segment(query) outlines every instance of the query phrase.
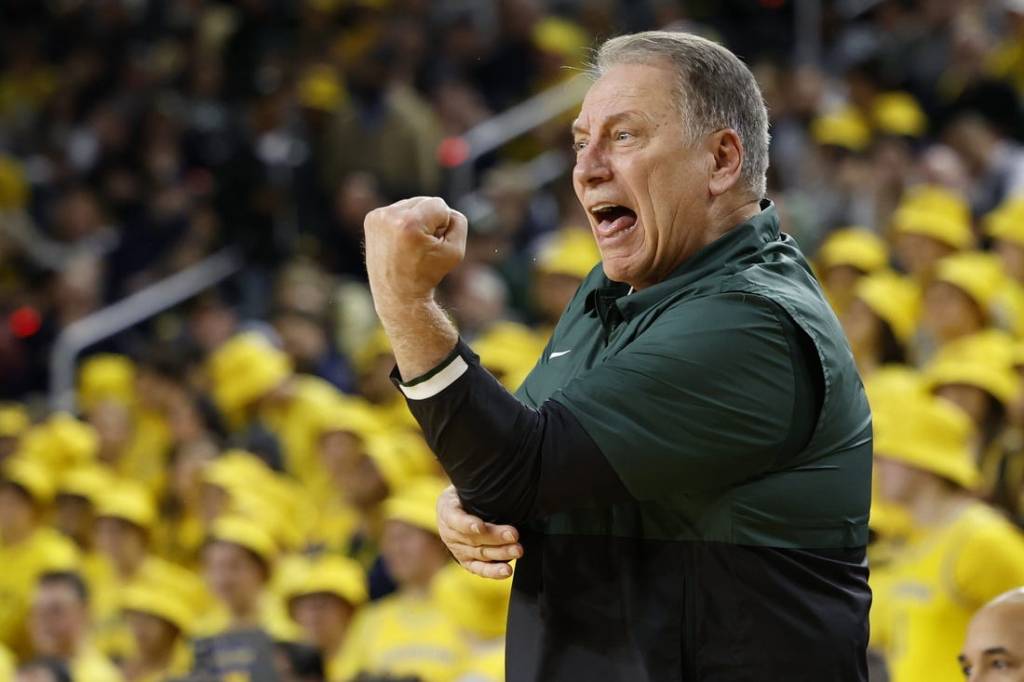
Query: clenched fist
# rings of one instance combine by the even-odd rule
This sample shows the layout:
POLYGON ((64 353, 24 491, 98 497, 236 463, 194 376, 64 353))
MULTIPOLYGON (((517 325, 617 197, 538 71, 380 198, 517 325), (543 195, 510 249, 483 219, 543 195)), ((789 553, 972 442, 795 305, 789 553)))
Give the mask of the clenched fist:
POLYGON ((397 304, 431 297, 434 289, 446 275, 458 265, 464 257, 468 224, 464 215, 452 209, 439 197, 414 197, 371 211, 366 217, 364 223, 366 262, 371 290, 378 309, 385 302, 397 304))

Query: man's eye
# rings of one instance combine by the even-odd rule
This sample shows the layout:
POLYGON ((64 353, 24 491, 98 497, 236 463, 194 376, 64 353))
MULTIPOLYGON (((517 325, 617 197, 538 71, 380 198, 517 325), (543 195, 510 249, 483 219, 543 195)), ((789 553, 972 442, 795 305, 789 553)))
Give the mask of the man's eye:
POLYGON ((614 135, 614 139, 617 141, 625 141, 633 138, 632 132, 624 131, 617 131, 614 135))
POLYGON ((583 150, 587 144, 585 140, 577 140, 572 143, 572 147, 573 151, 577 152, 577 153, 583 150))
POLYGON ((1010 666, 1010 662, 1005 659, 993 659, 991 666, 992 668, 998 670, 1007 670, 1010 666))

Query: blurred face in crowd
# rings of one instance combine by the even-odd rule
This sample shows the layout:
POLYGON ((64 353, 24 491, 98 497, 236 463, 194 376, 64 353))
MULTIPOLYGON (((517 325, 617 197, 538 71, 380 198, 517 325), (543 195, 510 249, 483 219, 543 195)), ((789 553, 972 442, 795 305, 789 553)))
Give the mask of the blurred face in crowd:
POLYGON ((291 616, 303 630, 309 642, 325 653, 331 653, 343 642, 353 613, 352 607, 337 595, 326 593, 316 593, 298 597, 291 602, 291 616))
POLYGON ((343 490, 348 500, 359 509, 366 510, 375 506, 388 497, 389 491, 387 483, 370 456, 363 455, 344 479, 343 490))
POLYGON ((1017 282, 1024 283, 1024 246, 1007 240, 998 240, 995 244, 996 251, 1007 273, 1017 282))
POLYGON ((688 137, 672 85, 678 78, 666 63, 654 65, 621 64, 610 67, 590 89, 572 129, 577 159, 572 178, 578 199, 586 210, 601 253, 605 272, 609 278, 641 289, 664 279, 681 262, 701 246, 710 225, 709 208, 711 172, 716 164, 710 137, 696 145, 688 137))
POLYGON ((228 608, 234 615, 242 615, 250 613, 255 609, 267 578, 266 568, 258 558, 246 549, 231 543, 215 541, 206 546, 203 555, 204 573, 210 589, 228 608))
POLYGON ((863 275, 862 271, 850 265, 837 265, 824 270, 822 277, 822 283, 838 310, 845 310, 853 298, 856 285, 863 275))
POLYGON ((134 573, 140 566, 146 555, 146 534, 144 530, 122 519, 110 517, 102 517, 96 520, 96 548, 110 559, 116 568, 123 573, 134 573))
POLYGON ((347 431, 333 431, 323 435, 320 441, 320 453, 322 461, 327 472, 336 485, 343 486, 346 479, 364 456, 363 441, 358 435, 347 431))
POLYGON ((859 365, 870 359, 877 352, 881 341, 882 327, 882 322, 866 303, 859 299, 853 299, 841 317, 842 325, 859 365))
POLYGON ((99 446, 98 459, 107 464, 114 465, 118 463, 131 441, 134 429, 133 417, 128 407, 116 401, 105 401, 96 405, 89 413, 89 421, 96 430, 99 440, 99 446))
POLYGON ((381 555, 391 575, 402 588, 423 588, 428 586, 435 573, 446 564, 449 556, 447 550, 438 536, 413 525, 397 520, 389 520, 385 523, 381 543, 381 555))
POLYGON ((56 499, 54 510, 54 526, 61 532, 73 540, 81 547, 90 547, 93 541, 94 519, 94 508, 92 504, 87 498, 77 495, 59 494, 56 499))
POLYGON ((875 468, 878 478, 879 494, 886 500, 897 503, 906 504, 912 501, 920 490, 934 478, 932 474, 908 465, 898 460, 885 457, 883 453, 877 453, 875 460, 875 468))
POLYGON ((36 516, 36 508, 30 496, 18 486, 10 483, 2 483, 0 487, 0 540, 7 542, 17 541, 34 527, 36 516))
POLYGON ((984 313, 975 301, 963 291, 957 287, 945 282, 932 282, 925 291, 922 326, 942 344, 960 337, 980 331, 985 328, 986 322, 984 313))
POLYGON ((928 277, 934 269, 937 262, 955 251, 952 247, 928 236, 917 234, 900 234, 897 238, 895 244, 897 259, 906 271, 915 278, 923 279, 928 277))
POLYGON ((323 326, 308 316, 297 313, 284 313, 275 317, 274 326, 281 338, 283 349, 290 356, 297 367, 304 369, 311 369, 314 365, 325 353, 328 347, 327 335, 323 326))
POLYGON ((36 655, 69 658, 75 655, 86 633, 88 624, 88 608, 73 588, 68 584, 56 582, 39 585, 32 604, 29 620, 29 628, 33 649, 36 655))
POLYGON ((559 319, 581 283, 580 279, 567 274, 555 273, 538 273, 535 278, 534 291, 535 306, 546 324, 555 324, 559 319))
POLYGON ((970 682, 1024 682, 1024 598, 1018 590, 1012 597, 998 600, 981 609, 970 623, 962 652, 959 658, 965 677, 970 682))
POLYGON ((43 665, 29 663, 19 668, 13 678, 13 682, 58 682, 56 674, 47 667, 43 665))
POLYGON ((139 654, 143 660, 159 659, 165 656, 174 646, 179 635, 178 629, 170 623, 152 614, 133 611, 126 612, 126 618, 139 654))
POLYGON ((199 512, 202 507, 203 492, 206 486, 202 484, 203 467, 217 456, 218 450, 215 444, 206 440, 200 440, 184 444, 178 448, 174 455, 169 480, 170 491, 176 500, 182 503, 188 512, 195 513, 199 512))
POLYGON ((377 404, 387 403, 397 398, 399 394, 389 378, 390 373, 395 364, 394 356, 388 353, 379 355, 369 365, 358 377, 359 392, 372 403, 377 404))
POLYGON ((201 487, 200 511, 203 521, 207 524, 211 523, 228 509, 230 502, 230 493, 219 486, 205 483, 201 487))

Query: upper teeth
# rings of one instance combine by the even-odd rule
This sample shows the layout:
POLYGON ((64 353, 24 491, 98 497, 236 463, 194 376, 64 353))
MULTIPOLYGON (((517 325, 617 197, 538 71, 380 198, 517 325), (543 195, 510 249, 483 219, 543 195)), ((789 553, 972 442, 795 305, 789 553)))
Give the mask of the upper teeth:
POLYGON ((612 209, 618 208, 618 205, 609 203, 603 203, 592 207, 591 211, 595 213, 607 210, 612 209))

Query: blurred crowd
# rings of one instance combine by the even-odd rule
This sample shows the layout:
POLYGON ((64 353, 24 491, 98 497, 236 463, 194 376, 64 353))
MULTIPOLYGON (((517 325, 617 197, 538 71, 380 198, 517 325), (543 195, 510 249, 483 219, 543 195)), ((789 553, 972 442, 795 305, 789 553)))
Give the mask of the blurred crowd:
MULTIPOLYGON (((997 594, 1024 584, 1024 76, 1024 0, 837 0, 823 3, 815 38, 787 0, 674 1, 490 0, 176 0, 10 0, 0 5, 0 542, 0 680, 185 680, 193 668, 236 676, 271 665, 280 680, 501 681, 508 584, 475 578, 453 565, 437 533, 434 502, 445 480, 388 375, 394 363, 367 292, 360 242, 363 216, 371 209, 414 194, 451 195, 461 136, 480 122, 576 74, 600 39, 631 30, 668 26, 720 39, 752 65, 773 117, 769 196, 808 255, 848 335, 875 415, 876 462, 872 528, 872 648, 879 680, 962 680, 957 658, 971 615, 997 594), (236 276, 86 350, 77 366, 74 411, 55 411, 47 402, 52 344, 71 324, 228 246, 245 262, 236 276)), ((600 258, 566 176, 539 185, 525 163, 543 151, 568 149, 570 112, 473 161, 475 212, 466 261, 438 294, 487 368, 512 390, 531 369, 564 306, 600 258)))

